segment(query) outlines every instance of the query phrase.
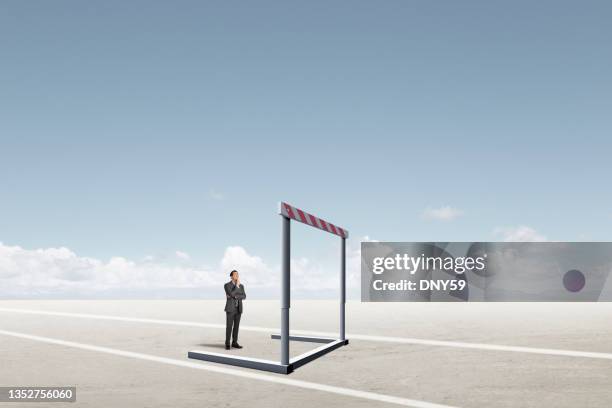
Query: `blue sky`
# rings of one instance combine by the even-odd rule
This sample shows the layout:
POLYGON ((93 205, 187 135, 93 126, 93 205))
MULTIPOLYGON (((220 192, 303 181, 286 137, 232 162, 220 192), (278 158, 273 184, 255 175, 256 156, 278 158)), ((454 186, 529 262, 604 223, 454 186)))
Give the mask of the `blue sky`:
MULTIPOLYGON (((612 6, 607 2, 448 1, 216 2, 150 2, 4 1, 0 6, 0 199, 0 243, 30 249, 67 247, 80 257, 142 259, 150 255, 162 260, 184 251, 195 264, 217 265, 227 248, 238 246, 271 265, 279 262, 279 222, 275 204, 283 199, 349 229, 355 242, 365 236, 388 241, 502 241, 519 228, 528 228, 532 236, 555 240, 611 240, 612 212, 610 188, 612 137, 612 6)), ((321 233, 298 231, 304 254, 329 251, 330 240, 319 240, 321 233)))

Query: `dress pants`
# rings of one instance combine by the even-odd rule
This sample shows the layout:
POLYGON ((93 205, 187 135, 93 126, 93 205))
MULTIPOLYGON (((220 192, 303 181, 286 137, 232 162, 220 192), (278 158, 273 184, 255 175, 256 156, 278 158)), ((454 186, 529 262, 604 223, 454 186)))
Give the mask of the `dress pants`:
POLYGON ((240 321, 241 317, 241 313, 236 312, 234 313, 226 313, 226 335, 225 344, 230 346, 230 334, 232 338, 232 344, 236 344, 238 341, 238 334, 240 321))

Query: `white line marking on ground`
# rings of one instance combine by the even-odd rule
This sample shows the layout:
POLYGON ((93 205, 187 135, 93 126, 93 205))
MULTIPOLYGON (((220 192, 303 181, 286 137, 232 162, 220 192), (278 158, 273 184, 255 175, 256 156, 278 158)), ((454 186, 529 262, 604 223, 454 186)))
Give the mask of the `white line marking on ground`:
POLYGON ((269 375, 199 363, 127 351, 111 348, 44 337, 9 331, 0 330, 0 334, 13 337, 90 351, 149 361, 176 366, 201 370, 238 377, 297 387, 375 401, 388 403, 416 408, 455 408, 450 406, 409 399, 388 395, 329 385, 269 375))
MULTIPOLYGON (((484 350, 495 351, 515 352, 546 355, 612 360, 612 353, 593 352, 557 349, 527 347, 465 342, 396 337, 355 334, 346 334, 348 339, 390 343, 411 344, 484 350)), ((8 312, 43 315, 82 318, 158 324, 182 326, 225 329, 225 324, 217 324, 186 321, 178 321, 154 319, 104 315, 46 311, 28 309, 0 308, 0 312, 8 312)), ((297 330, 291 329, 292 334, 329 337, 337 336, 337 333, 297 330)), ((241 326, 241 330, 270 333, 278 333, 278 328, 271 328, 248 326, 241 326)))

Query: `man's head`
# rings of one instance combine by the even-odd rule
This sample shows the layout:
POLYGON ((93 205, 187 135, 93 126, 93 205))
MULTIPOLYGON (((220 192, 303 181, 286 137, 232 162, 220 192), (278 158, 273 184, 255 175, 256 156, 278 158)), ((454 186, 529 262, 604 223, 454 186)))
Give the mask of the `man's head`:
POLYGON ((238 271, 234 270, 233 269, 230 273, 230 278, 231 276, 232 281, 236 281, 239 277, 239 275, 238 271))

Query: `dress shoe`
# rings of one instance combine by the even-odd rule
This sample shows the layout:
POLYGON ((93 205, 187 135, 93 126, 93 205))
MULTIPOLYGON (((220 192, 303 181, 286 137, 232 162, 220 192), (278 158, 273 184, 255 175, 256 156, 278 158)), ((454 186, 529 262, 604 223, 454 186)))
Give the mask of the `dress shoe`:
POLYGON ((237 343, 236 343, 232 344, 232 346, 233 348, 242 349, 243 347, 237 343))
POLYGON ((225 348, 226 350, 230 350, 230 345, 227 345, 226 343, 225 348))

